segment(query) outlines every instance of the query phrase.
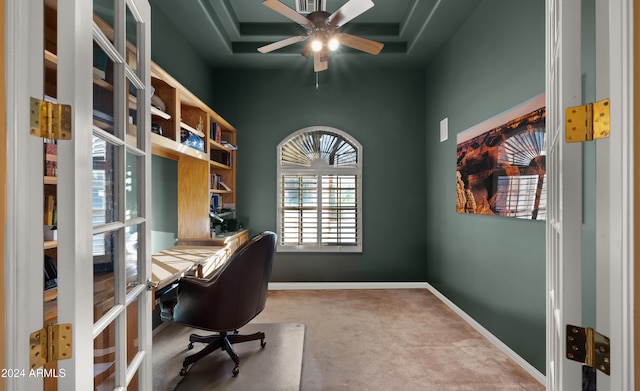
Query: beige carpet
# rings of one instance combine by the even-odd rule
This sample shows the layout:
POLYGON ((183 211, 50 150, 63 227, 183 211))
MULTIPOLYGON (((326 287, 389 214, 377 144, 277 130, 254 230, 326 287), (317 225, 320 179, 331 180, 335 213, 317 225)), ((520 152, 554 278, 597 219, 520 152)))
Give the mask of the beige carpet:
MULTIPOLYGON (((389 290, 330 290, 270 291, 265 309, 253 322, 267 324, 288 323, 305 324, 304 349, 300 390, 305 391, 414 391, 543 391, 545 387, 511 360, 426 289, 393 289, 389 290)), ((156 360, 160 338, 154 338, 154 373, 166 371, 166 380, 170 382, 177 378, 186 349, 186 334, 175 349, 177 357, 170 358, 171 364, 156 360)), ((260 353, 259 342, 249 349, 254 350, 256 359, 273 347, 273 341, 268 338, 265 350, 260 353)), ((235 390, 252 390, 229 380, 232 367, 228 366, 222 375, 228 384, 239 385, 235 390)), ((194 384, 188 389, 185 382, 178 390, 210 390, 194 384)), ((238 380, 253 373, 242 366, 238 380)), ((282 357, 272 357, 274 368, 280 368, 282 357)), ((172 390, 166 383, 160 383, 163 387, 155 390, 172 390)), ((262 377, 256 376, 253 384, 260 384, 262 377)), ((212 365, 202 365, 202 370, 206 372, 212 365)), ((195 365, 188 377, 195 374, 195 365)), ((274 375, 284 369, 274 369, 274 375)))
POLYGON ((208 333, 175 324, 169 324, 154 336, 153 347, 154 391, 201 391, 215 390, 220 391, 233 390, 250 391, 254 390, 267 391, 296 391, 300 389, 302 359, 305 331, 305 325, 298 323, 285 323, 259 324, 251 323, 240 330, 240 334, 249 334, 263 330, 266 335, 266 345, 264 349, 260 347, 260 341, 251 341, 232 345, 240 357, 240 374, 236 377, 232 377, 233 362, 226 352, 219 350, 211 353, 194 364, 185 377, 179 375, 184 357, 201 349, 205 345, 196 343, 193 350, 187 350, 189 333, 195 332, 204 336, 208 333))
POLYGON ((510 359, 426 289, 391 289, 387 290, 340 290, 270 291, 265 310, 256 318, 255 322, 300 322, 306 325, 301 391, 381 390, 386 391, 542 391, 546 388, 510 359))

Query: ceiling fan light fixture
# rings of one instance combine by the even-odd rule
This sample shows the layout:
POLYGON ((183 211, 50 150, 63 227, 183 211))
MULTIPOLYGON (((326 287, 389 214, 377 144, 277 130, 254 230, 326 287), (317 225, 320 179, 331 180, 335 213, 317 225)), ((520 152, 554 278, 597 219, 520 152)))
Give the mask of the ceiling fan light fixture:
POLYGON ((333 51, 337 50, 340 45, 339 41, 337 38, 333 37, 334 38, 331 38, 328 44, 329 50, 333 51))
POLYGON ((322 51, 322 42, 320 39, 316 38, 315 37, 311 43, 311 49, 315 52, 319 52, 321 49, 322 51))
POLYGON ((260 53, 269 53, 289 45, 303 41, 307 41, 303 48, 301 54, 308 60, 313 52, 314 72, 326 71, 330 51, 334 51, 343 45, 347 47, 374 55, 379 54, 385 44, 357 36, 344 33, 340 30, 346 23, 355 18, 374 6, 373 0, 346 0, 343 6, 331 14, 324 10, 325 0, 298 0, 297 11, 282 2, 285 0, 262 0, 263 5, 277 12, 305 28, 306 34, 288 38, 257 48, 260 53), (306 16, 302 15, 303 7, 308 11, 312 9, 306 16))

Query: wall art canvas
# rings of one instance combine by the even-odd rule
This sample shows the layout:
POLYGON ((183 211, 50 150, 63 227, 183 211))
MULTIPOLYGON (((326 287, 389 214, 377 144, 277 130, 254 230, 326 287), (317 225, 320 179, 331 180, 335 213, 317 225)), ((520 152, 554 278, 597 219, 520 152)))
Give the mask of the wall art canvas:
POLYGON ((509 110, 457 134, 456 212, 464 213, 503 216, 534 220, 546 220, 546 191, 547 187, 545 161, 546 156, 545 139, 545 95, 541 94, 509 110))

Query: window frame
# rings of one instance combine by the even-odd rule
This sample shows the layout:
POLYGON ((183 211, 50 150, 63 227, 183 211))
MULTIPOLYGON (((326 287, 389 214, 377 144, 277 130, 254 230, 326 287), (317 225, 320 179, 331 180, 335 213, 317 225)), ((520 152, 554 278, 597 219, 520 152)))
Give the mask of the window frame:
MULTIPOLYGON (((324 126, 312 126, 295 131, 283 139, 277 146, 277 176, 276 181, 277 223, 277 231, 279 238, 277 246, 277 252, 307 252, 330 253, 362 253, 362 190, 363 186, 362 181, 363 150, 361 144, 346 132, 332 127, 324 126), (283 234, 282 230, 283 216, 283 179, 284 175, 303 176, 317 176, 318 194, 322 193, 322 178, 329 175, 352 175, 356 177, 356 245, 322 244, 322 219, 318 218, 318 233, 317 242, 312 245, 282 245, 283 234), (309 166, 282 164, 282 150, 284 146, 300 134, 321 131, 335 134, 343 138, 353 146, 357 156, 355 164, 347 166, 334 166, 313 164, 309 166)), ((322 197, 318 197, 317 203, 319 217, 322 213, 322 197)))

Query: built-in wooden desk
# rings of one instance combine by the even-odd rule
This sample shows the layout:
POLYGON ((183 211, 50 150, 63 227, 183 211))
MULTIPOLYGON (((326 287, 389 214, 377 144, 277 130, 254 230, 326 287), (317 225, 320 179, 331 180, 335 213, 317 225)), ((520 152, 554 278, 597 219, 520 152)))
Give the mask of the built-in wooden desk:
POLYGON ((241 229, 241 230, 219 234, 210 238, 197 238, 193 239, 189 238, 184 238, 178 239, 178 245, 199 246, 226 246, 233 252, 243 244, 249 240, 249 234, 247 229, 241 229))
POLYGON ((175 281, 187 273, 193 273, 199 276, 208 276, 220 267, 221 267, 231 254, 230 248, 226 246, 202 246, 180 245, 159 252, 152 255, 152 280, 157 289, 161 289, 175 281))

